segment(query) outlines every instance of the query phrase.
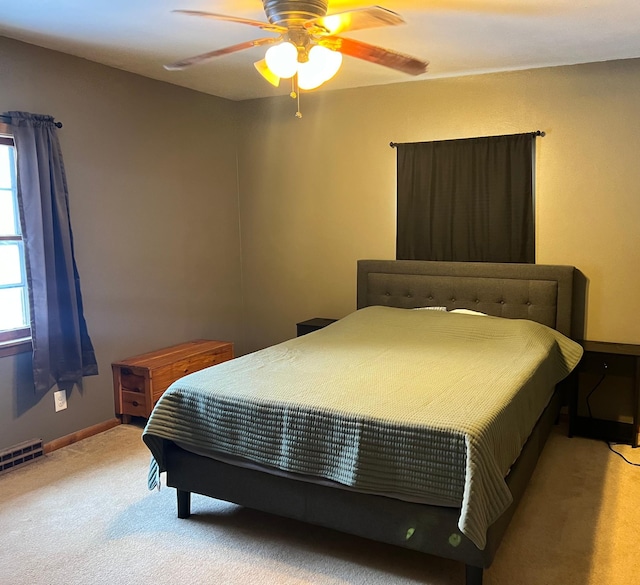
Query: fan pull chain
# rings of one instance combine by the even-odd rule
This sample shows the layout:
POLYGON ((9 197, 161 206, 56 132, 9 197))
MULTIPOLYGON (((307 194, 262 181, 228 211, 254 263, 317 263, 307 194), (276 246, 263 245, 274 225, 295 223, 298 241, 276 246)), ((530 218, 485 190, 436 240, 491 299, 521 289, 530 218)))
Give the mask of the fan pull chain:
POLYGON ((297 110, 294 116, 299 119, 302 118, 302 114, 300 111, 300 94, 298 85, 297 80, 297 72, 292 78, 292 90, 290 94, 290 97, 297 100, 297 110))

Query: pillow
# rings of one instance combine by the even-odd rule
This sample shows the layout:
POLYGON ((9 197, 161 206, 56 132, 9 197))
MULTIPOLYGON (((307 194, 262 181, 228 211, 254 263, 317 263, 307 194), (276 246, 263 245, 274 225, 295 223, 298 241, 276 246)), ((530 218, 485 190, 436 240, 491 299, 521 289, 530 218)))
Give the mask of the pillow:
POLYGON ((487 314, 480 312, 467 309, 454 309, 449 312, 454 313, 465 314, 483 316, 488 316, 487 314))
POLYGON ((447 311, 446 307, 440 306, 427 306, 423 307, 415 307, 414 310, 430 310, 443 311, 447 311))

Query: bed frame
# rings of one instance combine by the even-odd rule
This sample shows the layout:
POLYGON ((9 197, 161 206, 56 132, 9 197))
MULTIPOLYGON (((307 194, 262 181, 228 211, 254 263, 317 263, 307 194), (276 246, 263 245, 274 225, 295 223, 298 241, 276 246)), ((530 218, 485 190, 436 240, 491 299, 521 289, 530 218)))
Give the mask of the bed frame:
MULTIPOLYGON (((266 512, 330 528, 367 538, 463 562, 466 566, 466 585, 482 585, 483 569, 490 567, 499 544, 530 478, 561 406, 561 391, 557 389, 505 480, 515 500, 499 519, 489 527, 486 547, 480 551, 458 528, 459 509, 412 503, 381 496, 359 493, 274 475, 213 460, 184 450, 171 443, 166 453, 167 485, 177 488, 178 517, 187 518, 190 514, 190 493, 198 493, 266 512)), ((574 268, 569 266, 447 262, 362 260, 357 265, 357 307, 380 305, 408 308, 423 306, 445 306, 449 309, 466 308, 508 318, 534 319, 571 337, 574 268)))

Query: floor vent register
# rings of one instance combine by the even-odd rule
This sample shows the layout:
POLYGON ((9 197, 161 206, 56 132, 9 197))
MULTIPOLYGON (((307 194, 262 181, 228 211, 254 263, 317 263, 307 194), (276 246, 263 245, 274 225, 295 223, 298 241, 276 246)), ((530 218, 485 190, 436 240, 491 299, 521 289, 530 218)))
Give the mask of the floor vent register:
POLYGON ((0 452, 0 474, 10 471, 38 459, 44 455, 42 440, 38 439, 33 439, 8 448, 0 452))

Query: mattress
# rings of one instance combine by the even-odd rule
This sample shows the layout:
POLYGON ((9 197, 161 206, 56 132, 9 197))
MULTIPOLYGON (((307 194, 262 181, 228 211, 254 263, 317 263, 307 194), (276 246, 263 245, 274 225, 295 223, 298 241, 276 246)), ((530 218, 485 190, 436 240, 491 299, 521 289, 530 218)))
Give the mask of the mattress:
POLYGON ((270 347, 182 378, 173 384, 156 404, 142 436, 153 455, 149 487, 157 482, 156 472, 164 470, 163 451, 167 440, 201 453, 239 458, 277 471, 315 477, 360 491, 460 508, 459 529, 481 549, 485 546, 486 530, 513 501, 504 479, 550 398, 556 383, 567 376, 581 358, 581 346, 546 326, 530 321, 464 314, 373 306, 364 308, 319 331, 270 347))

